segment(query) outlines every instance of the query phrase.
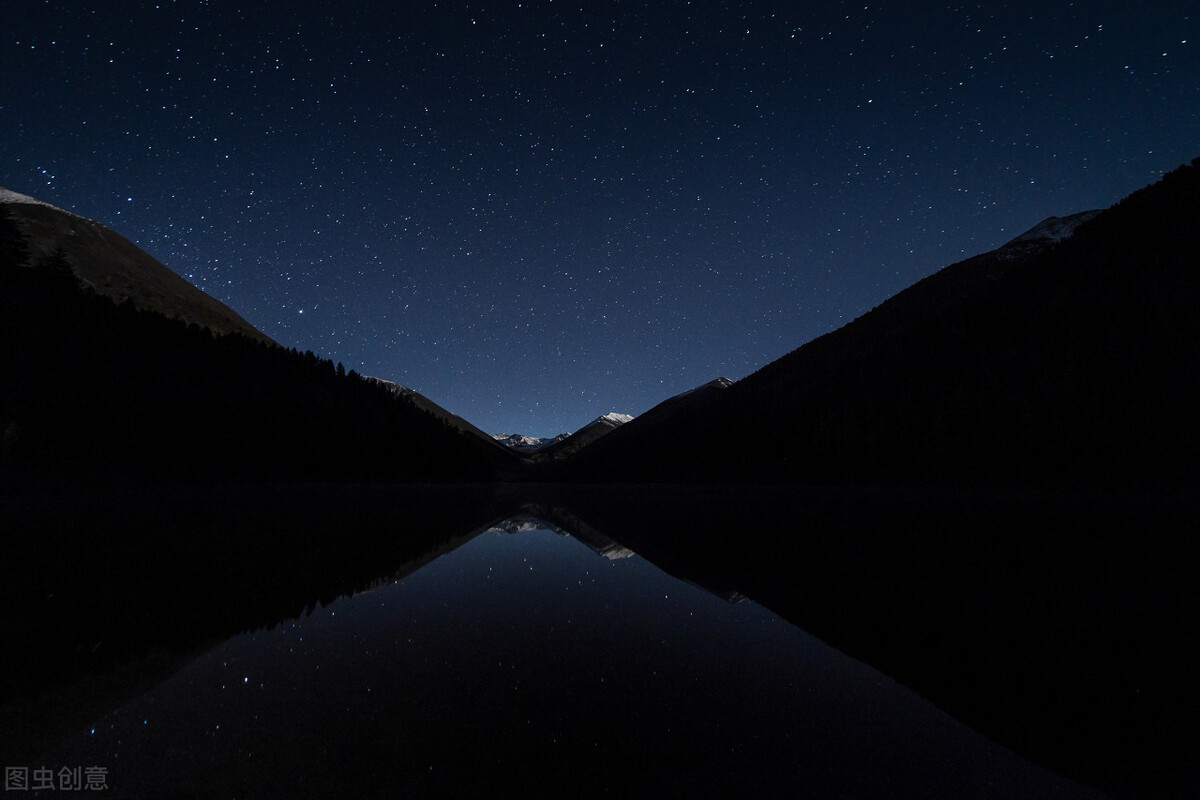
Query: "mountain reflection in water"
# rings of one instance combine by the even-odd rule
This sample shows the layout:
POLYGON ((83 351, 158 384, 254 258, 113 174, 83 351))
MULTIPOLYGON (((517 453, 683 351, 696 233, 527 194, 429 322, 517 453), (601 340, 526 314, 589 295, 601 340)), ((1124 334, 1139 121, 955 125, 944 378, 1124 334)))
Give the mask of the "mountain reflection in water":
POLYGON ((395 583, 331 603, 307 616, 226 641, 165 682, 47 754, 46 763, 108 765, 110 796, 400 797, 474 793, 516 796, 612 796, 1084 797, 1084 791, 1011 755, 869 667, 846 657, 752 602, 731 603, 671 576, 592 531, 587 545, 527 516, 487 530, 395 583))
POLYGON ((1195 742, 1200 740, 1200 591, 1200 511, 1192 494, 841 489, 792 487, 272 485, 0 495, 5 550, 0 569, 0 638, 14 644, 0 662, 0 762, 7 766, 105 766, 111 797, 176 796, 354 797, 458 794, 924 797, 933 796, 1074 797, 1088 793, 993 746, 972 728, 1029 760, 1115 797, 1191 798, 1200 788, 1195 742))

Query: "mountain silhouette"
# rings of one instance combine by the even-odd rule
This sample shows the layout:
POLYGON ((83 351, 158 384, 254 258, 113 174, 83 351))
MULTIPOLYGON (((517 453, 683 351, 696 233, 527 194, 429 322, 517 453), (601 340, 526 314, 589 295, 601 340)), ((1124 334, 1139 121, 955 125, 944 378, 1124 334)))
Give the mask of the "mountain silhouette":
POLYGON ((234 314, 103 226, 9 193, 0 205, 0 477, 3 482, 156 479, 235 481, 284 478, 289 479, 484 482, 495 480, 512 457, 499 447, 331 361, 275 345, 234 314))
POLYGON ((560 474, 570 480, 599 482, 1069 484, 1180 483, 1200 474, 1200 422, 1190 405, 1200 387, 1200 228, 1200 158, 1104 211, 1051 219, 995 251, 954 264, 912 286, 846 326, 814 340, 704 401, 681 406, 668 418, 640 417, 579 452, 560 474))
POLYGON ((83 286, 118 303, 128 300, 138 308, 204 327, 218 334, 239 333, 250 338, 274 344, 272 340, 223 303, 208 295, 175 273, 124 237, 100 223, 0 187, 0 199, 26 243, 29 262, 34 265, 45 263, 56 253, 62 257, 83 286))
POLYGON ((48 466, 59 455, 77 464, 169 462, 173 470, 215 469, 257 474, 277 469, 321 476, 430 476, 586 482, 1032 484, 1178 483, 1200 475, 1200 422, 1187 403, 1200 389, 1200 318, 1193 312, 1200 287, 1199 159, 1106 210, 1049 219, 994 251, 954 264, 910 287, 843 328, 816 339, 737 382, 719 380, 665 401, 631 422, 603 424, 600 437, 576 434, 525 459, 427 399, 345 371, 314 355, 281 349, 237 315, 104 226, 7 190, 0 190, 0 253, 4 267, 7 389, 0 396, 4 459, 33 458, 48 466))

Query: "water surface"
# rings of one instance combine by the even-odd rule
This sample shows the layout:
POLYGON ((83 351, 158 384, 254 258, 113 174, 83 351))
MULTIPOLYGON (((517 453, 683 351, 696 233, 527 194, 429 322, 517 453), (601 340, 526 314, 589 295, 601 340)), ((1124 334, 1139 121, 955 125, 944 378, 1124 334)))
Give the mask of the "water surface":
POLYGON ((41 759, 48 765, 106 765, 110 797, 401 797, 458 794, 546 796, 947 797, 1085 797, 1085 791, 1010 754, 872 669, 843 655, 750 601, 733 603, 673 577, 620 547, 596 548, 546 526, 523 520, 485 532, 395 583, 331 603, 273 628, 235 637, 204 655, 162 685, 94 723, 41 759))

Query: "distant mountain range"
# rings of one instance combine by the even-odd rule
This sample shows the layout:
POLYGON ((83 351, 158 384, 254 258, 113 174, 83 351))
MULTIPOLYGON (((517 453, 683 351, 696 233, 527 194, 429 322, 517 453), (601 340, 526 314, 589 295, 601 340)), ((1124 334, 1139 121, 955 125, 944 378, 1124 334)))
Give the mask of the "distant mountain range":
POLYGON ((539 438, 520 434, 493 434, 492 438, 497 442, 535 463, 542 463, 552 460, 561 460, 576 452, 633 419, 633 415, 611 412, 597 418, 573 433, 564 433, 554 437, 539 438))
POLYGON ((517 452, 526 453, 531 453, 549 446, 568 437, 571 434, 563 433, 553 437, 536 437, 515 433, 513 434, 492 434, 492 438, 498 443, 517 452))
MULTIPOLYGON (((435 442, 430 422, 475 453, 483 474, 499 480, 740 483, 1094 483, 1175 481, 1200 474, 1200 423, 1188 400, 1200 392, 1200 317, 1197 313, 1200 241, 1200 165, 1195 161, 1107 210, 1048 219, 994 251, 951 265, 912 286, 841 329, 818 338, 735 383, 722 378, 666 400, 637 418, 607 413, 574 433, 549 439, 489 434, 406 386, 349 374, 354 393, 381 392, 417 414, 435 442)), ((98 325, 107 336, 128 323, 106 318, 95 304, 68 313, 64 277, 75 289, 218 334, 215 344, 235 334, 307 363, 313 374, 344 373, 312 355, 281 349, 237 315, 104 226, 8 190, 0 190, 10 325, 20 327, 21 355, 4 361, 13 390, 0 395, 8 454, 30 439, 28 420, 40 416, 38 394, 69 391, 48 378, 38 389, 20 365, 78 356, 65 348, 90 336, 87 325, 98 325), (34 309, 58 309, 17 323, 34 309)), ((170 358, 164 354, 133 365, 127 353, 105 378, 82 383, 93 393, 121 385, 122 370, 134 370, 144 406, 156 408, 154 376, 146 364, 170 358)), ((299 386, 288 395, 228 386, 226 402, 268 394, 284 406, 314 402, 299 386)), ((324 432, 361 425, 325 401, 324 432)), ((199 409, 156 437, 164 447, 206 415, 199 409)), ((163 340, 136 345, 166 351, 176 333, 144 321, 163 340)), ((333 475, 355 468, 340 456, 317 471, 333 475)), ((419 457, 409 445, 401 458, 417 473, 419 457)), ((200 361, 222 358, 195 343, 200 361)), ((303 447, 304 422, 288 450, 303 447)), ((305 461, 315 465, 323 451, 314 445, 305 461)), ((240 418, 273 420, 273 415, 255 411, 240 418)), ((380 466, 389 459, 374 452, 369 460, 380 466)), ((265 457, 236 447, 247 459, 265 457)))

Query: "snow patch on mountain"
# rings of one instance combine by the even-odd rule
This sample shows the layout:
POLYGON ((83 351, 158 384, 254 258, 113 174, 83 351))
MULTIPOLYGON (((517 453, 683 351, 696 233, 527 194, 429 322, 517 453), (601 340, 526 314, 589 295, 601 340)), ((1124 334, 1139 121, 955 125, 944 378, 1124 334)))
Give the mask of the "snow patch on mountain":
POLYGON ((534 437, 521 434, 491 434, 492 440, 526 455, 538 454, 542 457, 561 458, 634 419, 633 415, 614 412, 610 412, 595 419, 572 434, 563 433, 555 437, 534 437))
POLYGON ((611 561, 616 561, 632 557, 637 555, 634 551, 624 546, 614 542, 612 545, 601 549, 597 551, 599 555, 611 561))
POLYGON ((393 393, 399 396, 410 396, 416 394, 415 391, 406 386, 400 384, 393 381, 371 376, 364 376, 365 380, 383 386, 393 393))
POLYGON ((519 434, 491 434, 493 440, 504 446, 527 452, 538 450, 549 446, 564 439, 569 435, 564 433, 554 437, 536 437, 519 434))
POLYGON ((495 524, 488 529, 486 533, 497 535, 511 535, 547 529, 552 530, 557 533, 561 533, 561 531, 541 520, 533 517, 521 517, 517 518, 511 518, 495 524))
POLYGON ((1071 237, 1079 226, 1100 214, 1101 210, 1091 210, 1064 217, 1051 216, 1024 233, 1008 242, 1004 247, 1020 246, 1030 244, 1057 243, 1071 237))
POLYGON ((724 377, 719 377, 705 384, 685 391, 673 396, 670 400, 680 399, 701 390, 716 389, 726 389, 733 385, 734 381, 724 377))
POLYGON ((72 213, 35 198, 13 191, 0 186, 0 203, 9 204, 19 204, 38 205, 48 207, 68 214, 72 213))
POLYGON ((537 437, 533 437, 520 434, 492 434, 492 438, 504 444, 516 447, 531 447, 541 445, 544 439, 537 437))

